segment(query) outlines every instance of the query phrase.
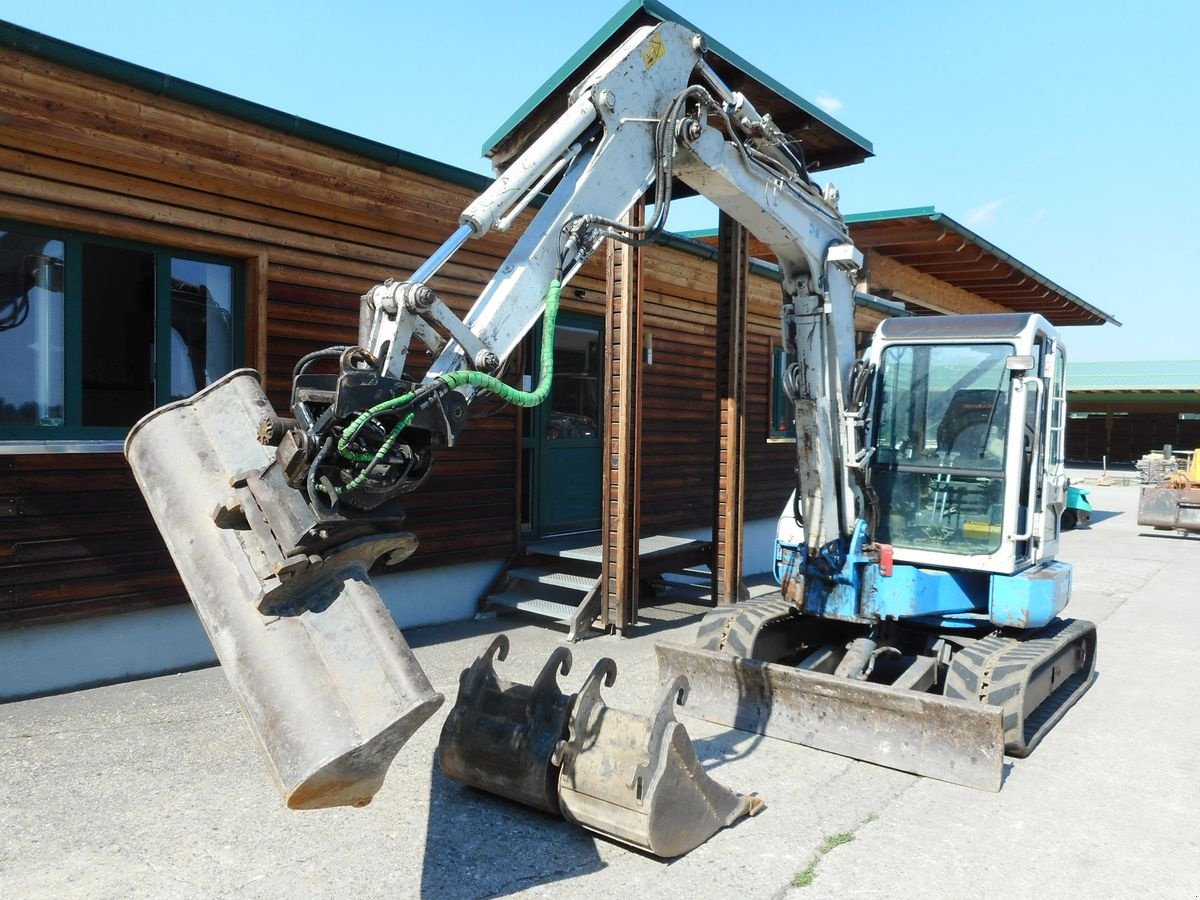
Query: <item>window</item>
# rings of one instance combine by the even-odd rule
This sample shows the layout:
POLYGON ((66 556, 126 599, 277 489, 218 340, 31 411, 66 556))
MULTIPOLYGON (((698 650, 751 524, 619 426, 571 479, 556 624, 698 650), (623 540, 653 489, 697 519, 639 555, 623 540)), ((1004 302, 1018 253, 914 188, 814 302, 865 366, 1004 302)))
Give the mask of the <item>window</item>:
POLYGON ((784 374, 788 365, 786 353, 781 345, 772 345, 771 358, 771 391, 770 418, 767 437, 768 441, 795 441, 796 437, 794 405, 784 388, 784 374))
POLYGON ((0 424, 0 440, 116 439, 154 407, 187 396, 231 370, 241 355, 241 270, 233 261, 31 226, 0 224, 0 424))
POLYGON ((964 554, 995 552, 1001 544, 1005 455, 1011 385, 1005 359, 1014 351, 1010 345, 899 345, 886 348, 880 364, 880 394, 876 411, 875 452, 871 466, 872 485, 888 514, 878 523, 877 540, 906 548, 964 554))

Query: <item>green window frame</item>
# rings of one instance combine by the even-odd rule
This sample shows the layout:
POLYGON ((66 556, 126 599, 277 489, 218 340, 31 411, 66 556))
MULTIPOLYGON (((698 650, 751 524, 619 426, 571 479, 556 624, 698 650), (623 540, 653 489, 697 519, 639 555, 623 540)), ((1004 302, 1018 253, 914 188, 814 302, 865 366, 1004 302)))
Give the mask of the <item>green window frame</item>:
POLYGON ((242 260, 17 221, 0 220, 0 239, 10 235, 54 242, 55 256, 22 255, 19 247, 5 258, 0 245, 0 265, 8 265, 7 291, 0 291, 0 324, 16 329, 31 305, 54 301, 59 322, 30 333, 34 348, 23 338, 11 340, 10 347, 20 347, 20 358, 1 361, 0 366, 27 366, 31 360, 43 370, 38 377, 62 382, 47 394, 54 402, 39 410, 41 421, 29 424, 17 420, 30 416, 17 406, 30 400, 18 387, 13 404, 3 399, 21 373, 0 371, 0 407, 0 439, 8 452, 36 451, 38 445, 59 442, 113 441, 122 439, 140 416, 211 381, 242 364, 245 338, 245 274, 242 260), (149 358, 132 368, 144 371, 150 383, 134 386, 149 402, 142 404, 125 400, 111 416, 122 421, 88 425, 105 402, 85 397, 85 353, 106 352, 109 360, 121 350, 96 346, 128 332, 139 334, 144 340, 130 339, 125 355, 147 353, 149 358), (127 329, 96 307, 100 286, 85 283, 85 253, 97 260, 122 257, 133 261, 149 272, 144 289, 152 298, 152 322, 132 322, 127 329), (193 285, 180 275, 210 271, 220 282, 221 303, 203 282, 193 285), (204 358, 198 362, 182 322, 191 321, 192 339, 202 342, 204 358), (16 270, 31 259, 40 264, 36 275, 16 270), (23 302, 25 310, 18 315, 11 307, 23 302), (30 295, 35 287, 43 288, 30 304, 30 295), (19 295, 24 278, 25 297, 19 295))

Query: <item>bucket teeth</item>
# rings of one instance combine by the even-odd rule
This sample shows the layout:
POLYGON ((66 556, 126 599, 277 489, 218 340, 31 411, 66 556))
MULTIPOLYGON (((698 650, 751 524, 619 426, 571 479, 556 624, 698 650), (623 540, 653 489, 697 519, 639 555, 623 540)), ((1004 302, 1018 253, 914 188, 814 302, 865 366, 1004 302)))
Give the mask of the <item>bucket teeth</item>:
POLYGON ((555 814, 559 812, 557 789, 558 768, 550 762, 557 744, 566 734, 568 717, 574 697, 560 691, 556 676, 569 674, 572 655, 567 647, 557 647, 532 685, 509 682, 495 674, 494 659, 505 660, 509 649, 508 637, 499 634, 477 660, 461 674, 459 696, 442 729, 438 753, 444 774, 464 783, 555 814))
POLYGON ((685 677, 674 679, 648 718, 606 706, 600 692, 601 682, 611 687, 617 673, 614 661, 601 659, 582 687, 570 719, 568 735, 555 754, 561 763, 558 790, 563 816, 584 827, 665 858, 685 854, 743 816, 756 814, 763 806, 760 798, 736 794, 714 781, 703 771, 686 728, 675 719, 674 708, 685 701, 689 687, 685 677))

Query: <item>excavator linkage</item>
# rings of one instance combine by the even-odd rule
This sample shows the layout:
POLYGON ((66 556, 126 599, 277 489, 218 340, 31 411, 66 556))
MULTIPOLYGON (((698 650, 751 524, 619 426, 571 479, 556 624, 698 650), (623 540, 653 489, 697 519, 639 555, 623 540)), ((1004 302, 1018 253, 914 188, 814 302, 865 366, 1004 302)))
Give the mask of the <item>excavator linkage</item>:
POLYGON ((259 423, 272 411, 255 372, 239 369, 188 399, 159 408, 136 424, 126 441, 126 457, 288 807, 304 809, 370 803, 399 748, 442 704, 366 573, 380 556, 396 562, 413 552, 417 541, 410 533, 363 534, 323 555, 297 548, 283 535, 298 494, 285 485, 274 467, 274 452, 256 441, 259 423))
POLYGON ((686 854, 724 827, 763 808, 760 798, 736 794, 711 779, 703 770, 685 728, 674 719, 673 708, 687 699, 687 681, 679 678, 669 688, 649 718, 607 707, 600 694, 601 683, 611 687, 617 675, 614 660, 600 659, 577 694, 563 694, 556 678, 569 672, 572 657, 566 647, 557 648, 531 686, 510 682, 497 676, 492 662, 506 658, 509 640, 501 634, 461 676, 459 695, 442 731, 438 754, 444 774, 461 782, 560 815, 582 827, 665 858, 686 854))

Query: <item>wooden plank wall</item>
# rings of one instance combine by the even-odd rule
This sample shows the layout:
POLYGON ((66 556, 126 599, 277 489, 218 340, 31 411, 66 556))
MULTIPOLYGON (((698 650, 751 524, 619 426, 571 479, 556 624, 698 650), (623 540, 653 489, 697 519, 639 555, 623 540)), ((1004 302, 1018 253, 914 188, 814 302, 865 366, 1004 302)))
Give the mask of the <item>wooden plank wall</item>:
MULTIPOLYGON (((5 49, 0 54, 0 218, 226 256, 245 263, 249 288, 247 363, 263 370, 269 395, 283 409, 294 360, 309 350, 356 338, 358 296, 380 279, 406 276, 453 230, 474 189, 368 160, 5 49)), ((186 600, 120 453, 0 455, 0 626, 186 600)), ((711 518, 715 266, 677 250, 648 250, 645 328, 653 333, 654 364, 646 369, 643 533, 707 525, 711 518)), ((412 566, 506 556, 517 542, 519 438, 516 416, 508 411, 470 426, 458 447, 442 455, 429 485, 409 499, 410 525, 422 542, 412 566)), ((771 338, 777 331, 778 287, 762 279, 752 279, 750 368, 748 517, 777 514, 791 469, 789 445, 765 445, 771 338)), ((461 313, 490 277, 509 246, 506 237, 493 236, 471 243, 444 268, 437 285, 445 300, 461 313)), ((605 293, 602 253, 572 283, 563 309, 602 316, 605 293)))
MULTIPOLYGON (((188 250, 222 254, 245 262, 250 285, 248 363, 264 369, 269 395, 284 408, 291 367, 302 352, 356 338, 358 296, 379 279, 407 274, 449 234, 474 190, 380 164, 6 50, 0 56, 0 217, 188 250)), ((63 454, 0 456, 0 624, 186 599, 120 454, 63 454)), ((459 448, 442 456, 428 489, 410 502, 410 525, 422 540, 422 564, 459 559, 462 554, 505 555, 515 542, 516 435, 513 414, 504 414, 471 427, 459 448)), ((439 285, 450 304, 463 312, 507 250, 506 239, 487 238, 454 259, 439 285)))

